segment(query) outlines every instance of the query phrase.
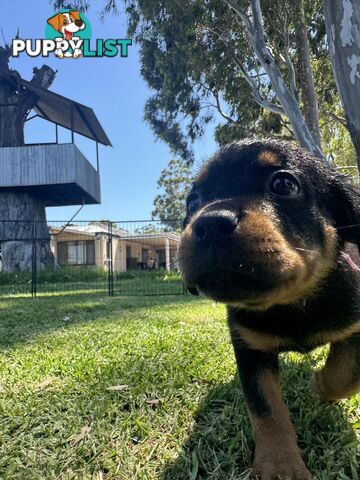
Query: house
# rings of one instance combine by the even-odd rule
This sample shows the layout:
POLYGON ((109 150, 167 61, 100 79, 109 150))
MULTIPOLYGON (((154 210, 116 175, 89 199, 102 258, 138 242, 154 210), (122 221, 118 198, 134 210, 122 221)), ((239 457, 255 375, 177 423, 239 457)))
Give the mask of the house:
POLYGON ((111 236, 109 232, 110 228, 108 222, 91 222, 85 225, 69 225, 65 228, 50 226, 51 247, 57 262, 60 266, 69 265, 91 265, 107 269, 112 255, 113 271, 123 271, 141 269, 165 269, 169 271, 177 270, 177 256, 180 239, 180 234, 173 232, 163 232, 154 230, 144 231, 121 229, 111 224, 111 236))

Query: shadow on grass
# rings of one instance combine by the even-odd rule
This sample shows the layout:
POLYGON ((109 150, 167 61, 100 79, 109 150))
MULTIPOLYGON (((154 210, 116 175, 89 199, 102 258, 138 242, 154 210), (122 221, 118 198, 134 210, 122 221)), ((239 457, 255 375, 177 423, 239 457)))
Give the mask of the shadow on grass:
POLYGON ((109 297, 99 292, 90 292, 69 292, 61 294, 45 295, 34 299, 17 297, 0 299, 0 350, 7 349, 18 343, 25 343, 39 335, 80 324, 104 321, 108 321, 112 318, 120 320, 125 311, 148 309, 154 307, 187 304, 198 300, 188 295, 136 296, 109 297))
MULTIPOLYGON (((203 400, 195 415, 195 426, 177 458, 166 466, 159 478, 163 480, 247 480, 251 472, 251 466, 255 443, 240 384, 236 376, 231 382, 211 389, 203 400)), ((298 443, 304 454, 305 461, 315 480, 359 480, 357 472, 360 459, 359 443, 354 430, 349 421, 349 407, 343 403, 328 405, 321 404, 310 391, 309 385, 313 369, 310 367, 314 360, 305 359, 303 364, 282 360, 283 383, 283 394, 290 411, 291 417, 298 435, 298 443)))

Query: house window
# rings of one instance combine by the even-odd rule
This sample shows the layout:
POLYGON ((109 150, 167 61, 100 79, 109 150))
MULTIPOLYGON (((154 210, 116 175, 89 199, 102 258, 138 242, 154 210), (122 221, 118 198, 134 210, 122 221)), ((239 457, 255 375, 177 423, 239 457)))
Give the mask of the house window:
POLYGON ((57 246, 58 254, 58 261, 59 265, 95 265, 95 240, 89 240, 87 241, 77 241, 59 242, 57 246))

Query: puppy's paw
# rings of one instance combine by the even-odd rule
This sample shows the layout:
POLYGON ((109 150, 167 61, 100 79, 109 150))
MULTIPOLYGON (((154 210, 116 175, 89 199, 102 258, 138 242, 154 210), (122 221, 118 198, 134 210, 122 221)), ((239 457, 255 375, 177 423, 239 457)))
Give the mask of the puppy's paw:
POLYGON ((60 49, 56 50, 55 49, 55 54, 58 58, 62 59, 64 56, 64 54, 62 50, 60 49))
POLYGON ((268 445, 267 448, 256 449, 255 459, 253 467, 252 478, 254 480, 311 480, 312 476, 306 467, 297 446, 290 448, 284 448, 284 446, 280 446, 276 449, 276 443, 272 446, 268 445))
POLYGON ((325 387, 324 383, 322 379, 322 373, 320 370, 319 372, 315 372, 314 376, 311 382, 311 389, 313 392, 318 398, 322 403, 332 403, 336 401, 337 399, 335 396, 330 394, 330 393, 325 387))

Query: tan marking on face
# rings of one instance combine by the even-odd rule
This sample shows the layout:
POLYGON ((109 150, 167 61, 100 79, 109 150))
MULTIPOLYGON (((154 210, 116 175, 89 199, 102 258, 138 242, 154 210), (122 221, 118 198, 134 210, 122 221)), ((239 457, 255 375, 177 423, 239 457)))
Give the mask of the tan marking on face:
POLYGON ((357 346, 344 341, 331 344, 330 352, 325 365, 320 371, 316 372, 312 386, 315 393, 319 396, 322 401, 334 401, 349 397, 360 392, 360 368, 358 362, 358 357, 357 346))
POLYGON ((280 278, 280 285, 268 293, 261 296, 256 304, 246 303, 232 304, 232 306, 254 310, 265 310, 276 304, 289 304, 294 303, 317 291, 319 286, 336 264, 336 250, 338 238, 335 227, 328 225, 324 226, 325 238, 325 247, 323 252, 319 249, 298 249, 287 240, 273 221, 260 212, 249 212, 248 219, 243 230, 245 234, 248 225, 249 238, 255 245, 257 236, 271 236, 271 241, 267 247, 270 268, 273 256, 277 257, 277 263, 281 265, 276 265, 280 278), (289 276, 288 280, 281 280, 281 276, 289 276))
POLYGON ((288 410, 282 399, 281 394, 280 383, 278 375, 270 372, 266 372, 259 377, 258 382, 263 395, 271 410, 271 414, 265 417, 259 416, 249 408, 251 421, 256 439, 256 443, 253 474, 258 475, 274 478, 280 476, 283 478, 292 478, 308 480, 311 478, 309 473, 306 468, 297 445, 295 432, 291 422, 288 410), (296 476, 292 475, 296 472, 296 476))
POLYGON ((270 150, 264 150, 259 154, 258 158, 260 162, 261 165, 266 166, 281 166, 282 164, 280 159, 278 155, 274 152, 270 150))

